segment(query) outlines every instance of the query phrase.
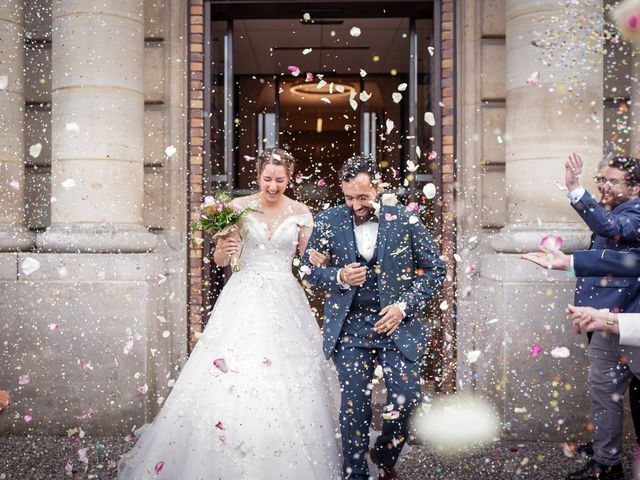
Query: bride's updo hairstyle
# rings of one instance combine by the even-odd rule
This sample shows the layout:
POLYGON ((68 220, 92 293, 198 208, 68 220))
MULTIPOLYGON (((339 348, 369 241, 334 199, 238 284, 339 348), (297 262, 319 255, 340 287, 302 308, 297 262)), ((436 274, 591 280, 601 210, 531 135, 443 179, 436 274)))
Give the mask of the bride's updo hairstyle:
POLYGON ((263 150, 263 152, 257 157, 257 173, 259 178, 267 164, 283 166, 290 181, 293 177, 294 169, 296 160, 290 153, 283 149, 275 147, 271 147, 263 150))

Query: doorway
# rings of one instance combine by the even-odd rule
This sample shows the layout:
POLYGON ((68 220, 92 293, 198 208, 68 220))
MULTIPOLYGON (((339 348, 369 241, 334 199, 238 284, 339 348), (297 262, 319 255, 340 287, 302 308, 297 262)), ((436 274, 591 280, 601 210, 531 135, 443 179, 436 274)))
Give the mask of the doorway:
MULTIPOLYGON (((289 194, 306 203, 315 212, 341 201, 336 174, 341 163, 352 154, 366 153, 375 157, 389 185, 388 192, 395 193, 404 203, 415 200, 426 207, 424 220, 437 242, 441 243, 442 223, 441 202, 420 195, 425 184, 432 183, 440 190, 442 173, 439 155, 442 140, 440 88, 440 62, 435 50, 438 20, 434 23, 435 5, 431 2, 314 2, 321 7, 309 9, 307 2, 205 2, 205 105, 204 192, 216 187, 228 188, 235 196, 253 193, 255 186, 255 157, 264 147, 279 146, 291 151, 298 161, 296 180, 289 194)), ((224 272, 210 267, 206 284, 208 306, 213 305, 224 282, 224 272)), ((427 314, 431 317, 440 316, 438 298, 427 314)), ((203 256, 209 255, 210 246, 205 242, 203 256)))

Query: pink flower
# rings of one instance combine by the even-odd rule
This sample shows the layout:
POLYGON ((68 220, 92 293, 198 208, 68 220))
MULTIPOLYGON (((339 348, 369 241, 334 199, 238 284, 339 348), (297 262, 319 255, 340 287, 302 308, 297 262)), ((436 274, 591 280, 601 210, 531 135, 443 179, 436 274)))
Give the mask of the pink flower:
POLYGON ((411 211, 415 213, 418 213, 420 208, 419 204, 415 202, 411 202, 406 206, 406 210, 411 211))
POLYGON ((533 344, 532 348, 531 346, 530 355, 531 357, 535 357, 539 355, 539 354, 543 352, 543 350, 541 346, 537 344, 533 344))
POLYGON ((205 196, 204 198, 203 205, 206 206, 213 205, 215 202, 215 198, 212 196, 205 196))
POLYGON ((69 476, 73 475, 73 461, 71 460, 67 460, 66 464, 64 469, 66 474, 69 476))
POLYGON ((213 361, 213 365, 217 368, 224 373, 228 373, 229 369, 224 358, 218 358, 213 361))
POLYGON ((549 252, 553 252, 558 251, 561 249, 563 242, 562 238, 556 235, 550 234, 542 238, 540 245, 544 251, 549 252))
POLYGON ((326 181, 324 179, 320 179, 319 181, 318 179, 317 185, 320 187, 322 187, 326 185, 326 181))
POLYGON ((156 475, 160 473, 162 470, 165 464, 162 460, 155 465, 155 466, 154 470, 156 475))

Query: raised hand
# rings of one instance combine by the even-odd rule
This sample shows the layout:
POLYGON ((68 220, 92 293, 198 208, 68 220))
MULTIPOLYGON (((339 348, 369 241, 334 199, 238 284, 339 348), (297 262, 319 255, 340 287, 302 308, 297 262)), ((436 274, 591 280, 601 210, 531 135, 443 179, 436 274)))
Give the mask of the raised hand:
POLYGON ((580 185, 580 176, 582 172, 583 162, 580 156, 576 152, 569 155, 568 159, 565 163, 565 184, 569 192, 570 192, 581 186, 580 185))
POLYGON ((341 283, 350 285, 351 286, 361 286, 366 281, 367 266, 361 266, 359 263, 355 262, 350 264, 343 268, 340 272, 340 279, 341 283))
POLYGON ((318 267, 327 267, 330 262, 330 255, 327 253, 321 253, 314 249, 310 249, 309 261, 313 266, 318 267))
POLYGON ((551 252, 531 252, 520 256, 520 258, 531 262, 543 268, 558 270, 570 270, 571 266, 571 257, 558 250, 551 252))
POLYGON ((600 310, 590 307, 577 307, 569 304, 566 311, 573 323, 574 331, 578 334, 583 332, 604 331, 615 333, 619 333, 617 321, 614 314, 605 310, 600 310))

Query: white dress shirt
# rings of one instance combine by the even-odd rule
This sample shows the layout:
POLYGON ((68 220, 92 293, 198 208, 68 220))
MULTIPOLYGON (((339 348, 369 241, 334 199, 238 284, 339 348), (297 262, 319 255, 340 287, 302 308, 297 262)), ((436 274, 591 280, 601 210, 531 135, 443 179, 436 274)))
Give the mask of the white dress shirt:
POLYGON ((618 313, 618 325, 620 334, 619 342, 620 344, 629 346, 640 347, 640 313, 618 313))
POLYGON ((568 193, 567 196, 574 205, 579 202, 579 201, 585 193, 587 191, 581 186, 580 186, 568 193))

